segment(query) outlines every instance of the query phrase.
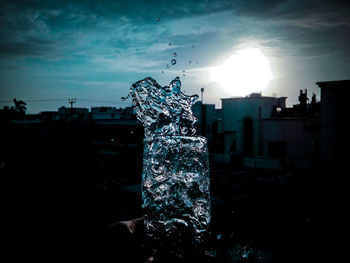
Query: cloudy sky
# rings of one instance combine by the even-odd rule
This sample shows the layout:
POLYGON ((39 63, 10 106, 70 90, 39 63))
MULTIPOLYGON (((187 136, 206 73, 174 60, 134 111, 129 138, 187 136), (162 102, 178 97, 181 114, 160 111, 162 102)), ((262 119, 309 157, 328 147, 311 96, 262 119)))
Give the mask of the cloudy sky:
POLYGON ((268 58, 273 74, 272 80, 262 94, 267 95, 287 96, 289 105, 296 103, 299 90, 307 88, 310 94, 314 92, 319 95, 315 82, 329 80, 350 79, 350 5, 345 1, 334 0, 330 1, 256 0, 156 1, 136 1, 132 0, 104 1, 68 1, 4 1, 0 0, 0 107, 14 98, 26 100, 39 100, 62 99, 62 101, 36 102, 28 102, 28 109, 31 114, 44 110, 55 110, 62 105, 68 106, 66 98, 77 98, 76 107, 86 107, 104 105, 122 107, 127 106, 131 102, 121 102, 120 97, 126 95, 132 83, 148 76, 155 78, 161 85, 167 85, 175 76, 180 76, 184 91, 188 94, 199 93, 201 87, 205 88, 204 100, 208 103, 214 103, 220 108, 220 99, 234 95, 209 78, 209 69, 222 63, 238 50, 249 48, 257 48, 268 58), (177 64, 170 65, 175 51, 177 64))

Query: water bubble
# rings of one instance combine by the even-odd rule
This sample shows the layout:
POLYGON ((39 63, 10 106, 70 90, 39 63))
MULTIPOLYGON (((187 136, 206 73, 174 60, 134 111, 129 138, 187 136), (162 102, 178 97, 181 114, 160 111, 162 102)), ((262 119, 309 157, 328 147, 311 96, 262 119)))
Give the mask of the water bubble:
POLYGON ((177 55, 177 53, 174 52, 173 55, 175 58, 177 55))
POLYGON ((176 60, 174 58, 172 61, 171 59, 171 64, 174 65, 176 64, 176 60))
POLYGON ((158 17, 157 16, 156 21, 160 21, 160 18, 158 17))

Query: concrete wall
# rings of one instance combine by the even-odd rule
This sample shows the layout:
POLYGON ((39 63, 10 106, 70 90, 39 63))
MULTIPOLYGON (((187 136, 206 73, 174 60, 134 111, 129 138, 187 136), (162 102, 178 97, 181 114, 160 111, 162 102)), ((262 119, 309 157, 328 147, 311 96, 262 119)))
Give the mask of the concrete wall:
POLYGON ((267 157, 268 156, 269 144, 268 146, 269 141, 275 141, 286 142, 286 154, 285 158, 292 159, 299 159, 312 160, 316 158, 317 144, 318 139, 319 141, 319 131, 316 130, 312 131, 307 131, 305 128, 305 119, 283 118, 285 119, 269 119, 263 120, 263 155, 267 157))
POLYGON ((232 151, 231 143, 236 142, 236 149, 235 153, 244 153, 244 120, 249 117, 252 121, 252 155, 244 155, 249 158, 244 158, 244 165, 251 167, 255 167, 277 169, 283 169, 287 167, 302 167, 308 165, 318 158, 320 132, 316 129, 308 129, 306 118, 271 118, 274 107, 285 107, 285 97, 278 98, 255 95, 251 97, 241 98, 222 99, 223 126, 225 147, 224 154, 229 155, 232 151), (281 142, 281 145, 285 146, 285 153, 280 156, 271 156, 269 150, 269 142, 281 142))
MULTIPOLYGON (((243 129, 244 129, 243 124, 245 118, 251 118, 253 121, 253 151, 256 156, 259 152, 259 118, 263 119, 270 118, 273 110, 274 106, 278 106, 282 107, 285 106, 285 98, 266 97, 260 96, 253 96, 255 97, 234 98, 222 99, 223 128, 225 134, 228 134, 232 139, 231 132, 236 133, 237 147, 237 153, 243 152, 243 142, 244 138, 243 129)), ((230 144, 230 142, 226 142, 230 144)))

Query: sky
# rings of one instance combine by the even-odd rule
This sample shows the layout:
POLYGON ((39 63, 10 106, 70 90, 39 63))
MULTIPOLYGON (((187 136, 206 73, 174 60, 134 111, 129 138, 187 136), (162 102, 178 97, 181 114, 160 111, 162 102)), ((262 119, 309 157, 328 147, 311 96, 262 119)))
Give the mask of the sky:
POLYGON ((10 105, 13 98, 27 101, 28 113, 55 110, 61 106, 69 106, 67 98, 77 98, 76 107, 106 106, 125 107, 131 105, 130 101, 121 102, 121 97, 127 94, 132 83, 150 76, 164 86, 177 76, 181 78, 183 91, 190 95, 199 93, 204 86, 204 102, 221 106, 220 98, 226 98, 234 95, 209 77, 210 68, 220 65, 237 51, 248 48, 258 48, 269 61, 273 77, 262 94, 268 96, 286 96, 288 105, 296 104, 300 89, 308 89, 309 98, 314 91, 319 99, 320 92, 315 82, 324 81, 350 79, 350 4, 346 1, 328 1, 258 0, 154 1, 113 0, 75 1, 6 1, 0 0, 0 107, 10 105), (176 65, 171 64, 171 59, 176 59, 176 65))

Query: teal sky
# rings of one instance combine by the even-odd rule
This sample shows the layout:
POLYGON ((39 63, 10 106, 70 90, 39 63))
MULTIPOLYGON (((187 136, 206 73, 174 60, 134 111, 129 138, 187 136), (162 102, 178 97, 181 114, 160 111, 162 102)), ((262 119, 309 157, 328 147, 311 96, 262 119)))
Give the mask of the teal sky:
MULTIPOLYGON (((131 102, 122 102, 120 98, 126 95, 132 83, 149 76, 154 78, 162 85, 167 85, 175 76, 180 76, 184 91, 188 94, 199 93, 201 87, 205 87, 205 102, 220 105, 220 98, 232 96, 208 77, 208 69, 221 63, 239 49, 250 47, 259 48, 269 59, 274 78, 262 95, 287 96, 289 105, 296 103, 299 90, 307 88, 310 94, 315 91, 319 97, 319 91, 315 84, 318 81, 350 79, 350 9, 347 1, 295 1, 285 0, 263 1, 131 1, 1 1, 0 18, 0 102, 10 101, 14 98, 25 100, 77 98, 76 107, 105 106, 127 107, 131 102), (172 52, 176 52, 176 66, 169 63, 174 57, 172 52)), ((55 110, 62 105, 69 106, 67 101, 40 102, 28 102, 28 112, 33 113, 46 110, 55 110)))

